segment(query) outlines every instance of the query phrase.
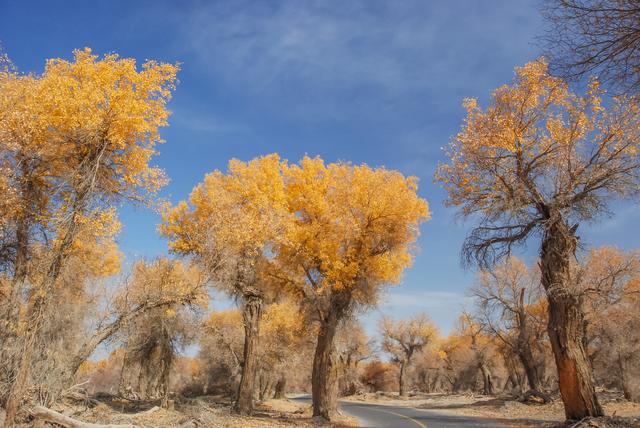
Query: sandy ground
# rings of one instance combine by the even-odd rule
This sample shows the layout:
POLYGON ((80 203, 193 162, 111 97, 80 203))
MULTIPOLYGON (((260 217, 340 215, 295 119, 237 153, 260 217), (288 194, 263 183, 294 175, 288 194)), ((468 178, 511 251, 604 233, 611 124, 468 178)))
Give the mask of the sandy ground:
MULTIPOLYGON (((54 410, 81 421, 104 424, 132 424, 142 428, 151 427, 165 428, 174 427, 194 428, 215 427, 243 428, 266 427, 321 427, 354 428, 358 426, 356 419, 341 415, 334 423, 328 423, 312 418, 310 406, 286 399, 280 400, 270 400, 258 404, 252 417, 243 417, 236 415, 230 410, 230 402, 216 397, 205 396, 194 399, 186 399, 179 403, 175 403, 174 408, 169 410, 162 408, 147 412, 159 403, 152 402, 133 402, 128 400, 115 398, 102 398, 100 404, 93 406, 84 406, 77 403, 66 403, 53 407, 54 410)), ((30 427, 34 424, 23 424, 22 427, 30 427)))
MULTIPOLYGON (((451 395, 435 394, 416 394, 400 398, 397 394, 381 393, 373 393, 349 397, 345 400, 369 402, 380 404, 399 405, 428 409, 439 409, 448 410, 463 415, 484 417, 499 420, 514 427, 558 427, 564 422, 564 411, 561 401, 557 398, 550 404, 527 404, 511 400, 506 396, 488 397, 469 394, 455 394, 451 395)), ((606 414, 629 418, 631 424, 636 417, 640 428, 640 404, 629 402, 621 398, 619 394, 602 392, 599 396, 606 414)))

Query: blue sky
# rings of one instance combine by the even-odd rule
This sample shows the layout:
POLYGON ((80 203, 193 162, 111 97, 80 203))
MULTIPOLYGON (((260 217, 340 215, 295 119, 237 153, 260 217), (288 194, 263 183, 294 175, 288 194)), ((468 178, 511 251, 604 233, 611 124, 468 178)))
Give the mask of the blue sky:
MULTIPOLYGON (((431 179, 443 147, 458 130, 464 114, 461 104, 463 97, 474 96, 485 102, 492 89, 511 80, 514 68, 540 55, 534 38, 544 31, 537 2, 520 0, 464 1, 297 1, 36 1, 0 0, 0 43, 21 71, 41 72, 45 58, 58 57, 70 58, 73 49, 89 46, 97 53, 118 52, 121 56, 181 63, 180 82, 170 107, 174 113, 163 135, 166 140, 156 161, 172 179, 161 195, 175 202, 186 197, 207 171, 224 168, 230 158, 248 159, 276 151, 293 162, 305 154, 319 155, 328 161, 344 160, 395 169, 420 178, 420 194, 429 201, 433 219, 424 225, 414 266, 406 272, 402 285, 390 289, 379 309, 365 316, 369 332, 374 330, 380 313, 399 317, 425 310, 445 332, 451 328, 466 298, 466 290, 474 275, 461 269, 458 254, 466 232, 472 225, 456 221, 454 211, 443 207, 444 192, 431 179)), ((154 231, 159 218, 150 210, 122 206, 120 211, 124 229, 118 241, 129 260, 139 256, 152 257, 166 252, 166 244, 154 231)), ((581 228, 584 245, 614 244, 626 249, 637 246, 638 224, 637 205, 618 204, 615 216, 581 228)), ((536 254, 536 244, 533 240, 527 253, 529 260, 536 254)))

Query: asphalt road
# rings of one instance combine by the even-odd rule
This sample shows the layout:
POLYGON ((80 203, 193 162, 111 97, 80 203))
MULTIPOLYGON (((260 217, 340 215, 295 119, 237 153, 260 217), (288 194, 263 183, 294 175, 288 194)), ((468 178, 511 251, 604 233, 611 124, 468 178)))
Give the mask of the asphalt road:
MULTIPOLYGON (((342 412, 358 419, 362 428, 479 428, 494 428, 505 427, 505 425, 486 419, 455 415, 453 412, 447 411, 419 409, 410 407, 373 404, 345 401, 340 401, 340 407, 342 412)), ((294 398, 297 400, 310 402, 310 396, 302 396, 294 398)))
POLYGON ((360 422, 360 426, 364 428, 455 428, 482 428, 505 427, 501 424, 490 420, 456 415, 452 413, 432 410, 419 409, 408 407, 370 404, 342 401, 340 406, 343 413, 356 417, 360 422))

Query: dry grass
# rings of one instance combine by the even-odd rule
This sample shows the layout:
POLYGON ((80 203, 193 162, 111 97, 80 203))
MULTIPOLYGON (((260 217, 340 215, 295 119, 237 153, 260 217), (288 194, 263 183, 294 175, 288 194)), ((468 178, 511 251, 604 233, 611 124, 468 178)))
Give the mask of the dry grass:
MULTIPOLYGON (((219 397, 206 396, 193 399, 185 399, 175 403, 174 409, 161 409, 148 413, 144 413, 160 403, 155 402, 133 401, 112 397, 100 397, 101 404, 88 407, 72 403, 64 403, 52 409, 81 421, 106 424, 133 424, 142 428, 164 428, 186 426, 201 428, 207 427, 250 428, 263 427, 267 428, 296 427, 321 427, 354 428, 358 426, 357 421, 353 418, 341 416, 331 423, 312 418, 310 405, 288 400, 271 400, 257 404, 253 416, 238 416, 231 411, 231 403, 219 397)), ((23 427, 33 425, 24 423, 23 427)))

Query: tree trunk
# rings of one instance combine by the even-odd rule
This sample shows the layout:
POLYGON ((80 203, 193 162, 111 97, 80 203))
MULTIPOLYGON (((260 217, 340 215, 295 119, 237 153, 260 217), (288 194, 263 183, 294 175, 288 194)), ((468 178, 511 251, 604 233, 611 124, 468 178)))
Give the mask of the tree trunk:
POLYGON ((334 340, 339 320, 335 313, 330 312, 325 320, 321 321, 319 330, 317 343, 314 357, 312 375, 312 388, 313 416, 319 416, 330 421, 337 411, 337 363, 335 360, 334 340))
POLYGON ((524 287, 520 292, 518 305, 519 309, 517 314, 518 326, 518 339, 517 343, 518 351, 518 357, 524 369, 530 389, 534 391, 540 391, 540 381, 531 346, 531 342, 528 327, 528 315, 525 308, 524 301, 524 287))
POLYGON ((485 363, 481 363, 479 367, 482 375, 483 381, 483 395, 493 395, 493 381, 491 373, 485 363))
POLYGON ((523 367, 527 378, 527 381, 531 390, 538 391, 541 389, 540 380, 538 376, 538 372, 534 358, 529 343, 524 343, 519 344, 519 349, 518 356, 523 367))
POLYGON ((628 374, 628 368, 627 363, 623 357, 619 353, 618 360, 620 376, 620 381, 623 394, 625 399, 636 402, 640 401, 640 394, 633 388, 632 383, 628 374))
POLYGON ((285 398, 286 388, 286 384, 287 380, 285 375, 281 374, 275 386, 274 400, 275 399, 283 399, 285 398))
POLYGON ((253 410, 253 401, 254 389, 258 363, 257 356, 260 322, 262 315, 262 311, 263 301, 262 297, 256 294, 245 295, 245 301, 243 311, 243 315, 245 334, 243 357, 242 375, 238 389, 234 409, 237 413, 245 415, 251 414, 253 410))
POLYGON ((84 206, 84 201, 76 201, 63 239, 59 246, 56 250, 40 287, 36 289, 32 304, 26 318, 27 324, 27 329, 24 335, 24 340, 20 357, 20 361, 15 379, 12 383, 6 405, 6 412, 5 427, 9 428, 13 426, 15 417, 19 409, 29 376, 31 365, 32 356, 41 332, 49 298, 62 269, 65 260, 68 255, 68 250, 71 246, 78 230, 78 217, 81 211, 80 207, 84 206))
POLYGON ((404 382, 405 362, 406 361, 401 361, 400 365, 399 376, 399 396, 404 397, 402 396, 406 396, 406 390, 404 382))
POLYGON ((573 231, 562 220, 552 218, 543 238, 540 263, 542 284, 547 294, 549 305, 549 317, 548 332, 558 371, 559 387, 565 409, 565 415, 568 420, 578 420, 588 417, 603 416, 603 410, 598 401, 595 391, 591 367, 584 348, 583 335, 584 316, 580 296, 571 290, 570 260, 575 254, 577 239, 573 231))

